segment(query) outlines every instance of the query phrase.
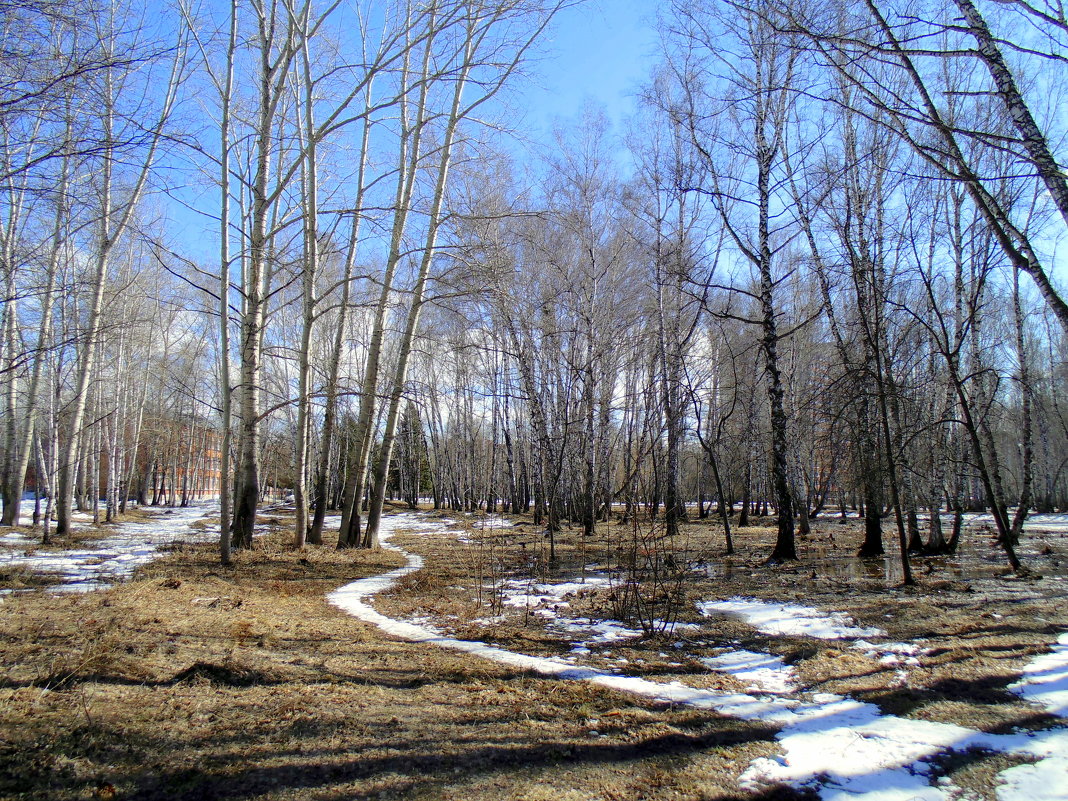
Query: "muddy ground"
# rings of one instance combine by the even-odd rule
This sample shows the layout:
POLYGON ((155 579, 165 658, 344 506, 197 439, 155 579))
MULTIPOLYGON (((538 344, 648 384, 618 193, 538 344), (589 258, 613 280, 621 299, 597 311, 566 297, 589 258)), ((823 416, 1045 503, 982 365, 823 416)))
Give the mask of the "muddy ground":
MULTIPOLYGON (((55 596, 22 575, 0 575, 0 586, 20 590, 0 602, 0 798, 25 799, 526 799, 753 799, 736 780, 754 757, 777 754, 773 728, 691 709, 674 708, 584 684, 534 676, 426 644, 399 642, 331 606, 324 596, 344 583, 395 568, 403 558, 392 551, 339 552, 330 547, 290 550, 286 515, 274 514, 251 552, 239 553, 232 568, 220 568, 211 546, 185 547, 141 570, 134 581, 87 595, 55 596)), ((736 556, 723 560, 722 531, 715 523, 691 523, 670 549, 655 526, 606 526, 585 540, 577 528, 557 534, 552 561, 547 540, 529 521, 501 530, 458 517, 461 532, 395 537, 395 542, 426 557, 427 568, 375 603, 387 615, 426 618, 444 630, 533 654, 568 655, 571 644, 529 609, 503 608, 494 586, 509 576, 551 581, 587 572, 621 577, 620 566, 645 570, 641 594, 624 580, 569 600, 570 613, 629 621, 680 620, 697 626, 670 631, 653 622, 644 638, 592 647, 580 662, 665 681, 740 690, 735 679, 706 670, 697 660, 726 642, 781 654, 795 667, 804 689, 847 693, 878 704, 886 712, 961 724, 990 731, 1047 727, 1057 722, 1006 691, 1022 665, 1068 627, 1068 608, 1057 562, 1068 558, 1064 535, 1035 536, 1024 553, 1041 578, 1006 579, 981 530, 969 532, 972 555, 959 561, 918 560, 918 588, 901 588, 884 562, 855 566, 856 526, 819 522, 795 565, 766 566, 771 531, 759 526, 735 532, 736 556), (921 641, 928 652, 906 673, 832 641, 763 636, 731 617, 701 618, 693 602, 737 595, 799 601, 849 613, 861 624, 880 626, 896 641, 921 641)), ((940 768, 980 797, 993 798, 992 778, 1010 758, 975 754, 948 760, 940 768)), ((786 787, 765 792, 764 801, 799 797, 786 787)))

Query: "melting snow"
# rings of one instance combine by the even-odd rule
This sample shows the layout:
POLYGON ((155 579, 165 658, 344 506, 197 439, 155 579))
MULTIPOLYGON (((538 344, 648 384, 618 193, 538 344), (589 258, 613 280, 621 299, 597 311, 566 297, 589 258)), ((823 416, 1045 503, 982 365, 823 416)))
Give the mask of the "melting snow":
POLYGON ((548 605, 552 608, 565 608, 569 604, 563 601, 566 596, 577 595, 584 590, 592 590, 609 585, 609 579, 600 577, 590 577, 582 581, 571 581, 552 584, 548 583, 533 584, 522 580, 508 580, 503 583, 501 588, 504 606, 529 609, 548 605))
POLYGON ((1042 760, 1031 767, 1049 781, 1058 776, 1045 790, 1053 795, 1027 795, 1034 771, 1017 773, 1015 768, 1002 772, 998 797, 1004 801, 1029 801, 1036 798, 1065 798, 1064 770, 1068 765, 1068 728, 1030 734, 992 735, 956 725, 882 715, 877 706, 836 695, 816 693, 809 702, 768 714, 763 719, 783 727, 777 738, 785 753, 780 757, 755 759, 740 779, 743 785, 754 789, 777 782, 816 788, 824 800, 864 799, 868 801, 950 801, 961 792, 949 782, 932 785, 928 760, 948 750, 965 751, 978 749, 1018 754, 1042 760))
MULTIPOLYGON (((506 580, 501 586, 504 606, 531 610, 534 615, 546 620, 549 627, 569 636, 573 643, 572 654, 590 654, 590 645, 608 643, 641 637, 645 632, 615 620, 558 616, 559 611, 571 607, 565 598, 576 596, 583 592, 611 586, 611 579, 602 575, 592 575, 576 580, 553 583, 532 583, 520 580, 506 580)), ((654 620, 651 624, 651 630, 659 632, 670 632, 700 628, 695 624, 654 620)))
POLYGON ((860 639, 853 643, 851 647, 864 652, 866 656, 877 659, 881 664, 892 667, 901 665, 914 666, 920 666, 919 656, 929 653, 930 649, 925 648, 916 643, 904 643, 888 642, 876 644, 860 639))
MULTIPOLYGON (((1068 633, 1064 633, 1059 638, 1050 653, 1038 656, 1023 669, 1023 677, 1017 682, 1008 688, 1027 700, 1044 707, 1052 714, 1062 717, 1068 717, 1068 633)), ((1068 798, 1068 779, 1064 781, 1066 794, 1068 798)), ((1068 771, 1064 775, 1068 777, 1068 771)))
MULTIPOLYGON (((330 602, 397 637, 469 653, 520 669, 565 679, 580 680, 662 701, 689 705, 748 720, 760 720, 780 727, 781 757, 755 759, 741 778, 753 790, 775 781, 814 788, 829 801, 954 801, 962 792, 944 779, 933 785, 927 760, 946 751, 980 749, 1018 754, 1038 761, 1001 772, 998 801, 1051 801, 1068 797, 1068 728, 997 736, 955 725, 883 715, 877 706, 837 695, 816 693, 806 700, 699 689, 676 682, 662 684, 632 676, 618 675, 553 659, 524 655, 480 642, 446 637, 423 626, 386 617, 372 608, 366 600, 422 566, 420 556, 406 553, 407 565, 385 574, 352 582, 329 595, 330 602)), ((705 610, 745 614, 762 630, 832 639, 884 636, 880 630, 855 627, 845 615, 828 616, 806 607, 770 604, 745 599, 744 604, 733 600, 728 611, 719 604, 704 605, 705 610)), ((1065 634, 1052 654, 1032 661, 1015 691, 1057 713, 1064 701, 1063 672, 1068 669, 1068 645, 1065 634)), ((383 520, 382 543, 391 549, 388 538, 397 528, 426 528, 416 515, 399 515, 383 520)))
POLYGON ((217 527, 194 533, 190 527, 193 522, 206 516, 211 510, 201 506, 169 509, 148 522, 127 522, 116 524, 114 535, 82 545, 78 548, 59 551, 0 551, 0 564, 25 568, 37 572, 55 574, 60 584, 52 589, 57 592, 86 592, 100 589, 129 576, 139 567, 161 557, 160 548, 180 541, 198 541, 217 537, 217 527))
POLYGON ((589 644, 601 644, 642 637, 643 630, 630 628, 618 621, 611 620, 577 619, 558 618, 552 621, 551 626, 556 629, 575 636, 575 644, 572 650, 578 653, 589 653, 589 644))
POLYGON ((734 598, 724 601, 699 602, 698 607, 703 615, 722 614, 741 617, 747 624, 766 634, 784 636, 811 637, 821 639, 849 639, 887 636, 881 629, 857 627, 849 616, 837 612, 827 613, 812 607, 763 601, 750 598, 734 598))
POLYGON ((878 628, 857 627, 849 616, 836 612, 825 612, 813 607, 765 601, 749 598, 733 598, 725 601, 703 602, 697 605, 702 614, 726 614, 740 617, 748 624, 765 634, 815 638, 829 640, 855 640, 851 647, 889 667, 902 665, 916 666, 920 664, 919 657, 929 651, 917 643, 902 643, 890 642, 874 644, 863 638, 886 636, 886 632, 878 628))
POLYGON ((726 673, 748 684, 746 689, 781 694, 786 694, 796 690, 796 672, 793 667, 787 665, 776 655, 746 650, 735 650, 711 657, 704 657, 699 660, 713 671, 726 673))
MULTIPOLYGON (((472 526, 478 534, 483 534, 487 531, 491 531, 497 529, 509 528, 515 526, 514 522, 498 516, 488 516, 472 522, 472 526)), ((477 541, 467 534, 463 533, 457 533, 457 540, 464 544, 477 544, 477 541)), ((466 516, 472 513, 465 513, 466 516)))

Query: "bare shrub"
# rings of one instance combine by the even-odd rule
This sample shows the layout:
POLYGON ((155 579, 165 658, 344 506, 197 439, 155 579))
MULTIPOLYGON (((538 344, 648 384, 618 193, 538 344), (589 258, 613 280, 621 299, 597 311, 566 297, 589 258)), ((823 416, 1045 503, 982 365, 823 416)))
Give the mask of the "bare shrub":
POLYGON ((610 598, 613 615, 617 618, 640 626, 645 633, 658 633, 670 630, 675 625, 685 604, 684 584, 687 575, 684 543, 679 541, 680 536, 670 537, 661 521, 639 521, 636 515, 630 521, 625 534, 614 546, 617 561, 617 570, 613 571, 610 598))

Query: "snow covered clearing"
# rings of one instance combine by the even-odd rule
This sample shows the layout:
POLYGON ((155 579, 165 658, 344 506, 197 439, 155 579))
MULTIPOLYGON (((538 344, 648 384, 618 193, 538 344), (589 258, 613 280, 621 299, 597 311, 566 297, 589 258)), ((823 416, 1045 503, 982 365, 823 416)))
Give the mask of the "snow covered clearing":
MULTIPOLYGON (((885 715, 874 705, 839 695, 820 693, 791 698, 793 678, 787 666, 753 652, 719 656, 721 669, 760 684, 754 674, 759 670, 765 691, 770 683, 777 694, 730 693, 686 686, 678 682, 664 684, 633 676, 617 675, 551 658, 530 656, 474 641, 451 638, 417 623, 395 620, 376 611, 368 602, 371 597, 390 588, 398 579, 421 568, 424 560, 389 543, 390 536, 400 528, 421 532, 445 527, 439 521, 429 525, 419 515, 407 514, 384 518, 380 537, 385 547, 404 552, 408 564, 385 574, 349 583, 329 595, 329 600, 340 608, 394 636, 468 653, 520 669, 564 679, 579 680, 669 703, 684 704, 748 720, 757 720, 781 727, 777 738, 783 751, 780 757, 755 759, 741 777, 745 786, 755 789, 777 782, 814 789, 827 801, 955 801, 963 792, 946 779, 935 779, 929 760, 949 752, 980 750, 1016 755, 1034 763, 1019 765, 1000 772, 999 801, 1051 801, 1068 798, 1068 728, 1010 734, 989 734, 963 726, 885 715)), ((863 638, 885 636, 880 629, 857 627, 846 617, 791 604, 768 604, 750 599, 732 599, 727 607, 709 603, 701 610, 744 615, 776 634, 855 640, 854 646, 906 659, 915 658, 919 652, 910 644, 874 645, 863 638)), ((1068 633, 1053 651, 1032 661, 1014 688, 1020 695, 1061 715, 1068 691, 1068 633)))
POLYGON ((161 548, 180 542, 196 542, 218 538, 217 527, 197 531, 191 525, 214 511, 208 506, 191 506, 183 508, 166 509, 147 522, 125 522, 115 525, 115 534, 74 549, 56 551, 32 550, 35 543, 28 538, 15 539, 16 534, 5 535, 5 542, 31 547, 0 550, 0 565, 19 567, 41 573, 54 574, 59 583, 51 590, 61 592, 86 592, 106 587, 131 575, 137 568, 162 556, 161 548))

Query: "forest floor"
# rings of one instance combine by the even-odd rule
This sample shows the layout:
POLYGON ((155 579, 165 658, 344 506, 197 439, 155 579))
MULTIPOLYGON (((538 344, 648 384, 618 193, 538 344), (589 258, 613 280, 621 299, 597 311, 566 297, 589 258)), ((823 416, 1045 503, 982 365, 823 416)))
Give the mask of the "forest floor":
MULTIPOLYGON (((816 790, 745 779, 751 765, 781 762, 780 722, 660 699, 498 663, 429 642, 404 642, 330 604, 327 596, 351 581, 395 570, 406 562, 401 552, 288 548, 291 516, 281 509, 263 514, 256 546, 222 569, 211 543, 172 546, 162 559, 138 566, 130 579, 96 592, 56 594, 24 566, 1 564, 0 643, 0 799, 264 799, 447 798, 490 799, 789 799, 815 795, 816 790)), ((821 521, 802 543, 799 564, 764 565, 773 532, 759 525, 735 531, 736 555, 724 559, 721 527, 711 521, 688 524, 671 548, 654 526, 603 526, 587 539, 578 527, 557 534, 553 561, 546 537, 527 520, 490 522, 454 514, 414 534, 397 527, 392 542, 423 557, 426 565, 368 602, 382 613, 452 637, 491 643, 502 650, 565 662, 599 675, 632 677, 736 698, 760 691, 772 697, 850 698, 888 718, 951 724, 995 736, 1058 730, 1061 720, 1011 693, 1010 685, 1068 629, 1068 533, 1062 525, 1035 529, 1022 550, 1035 575, 1024 579, 1007 577, 979 520, 967 533, 969 550, 960 557, 916 560, 917 588, 900 588, 893 559, 857 561, 858 525, 821 521), (797 603, 850 616, 826 618, 848 631, 840 636, 747 618, 744 598, 761 599, 795 615, 797 603)), ((993 747, 948 752, 928 767, 932 777, 966 798, 994 800, 1003 784, 1002 772, 1036 758, 993 747)), ((210 518, 194 524, 214 540, 210 518)), ((152 525, 156 515, 122 526, 152 525)))

